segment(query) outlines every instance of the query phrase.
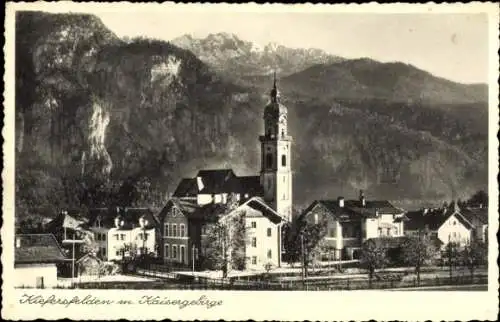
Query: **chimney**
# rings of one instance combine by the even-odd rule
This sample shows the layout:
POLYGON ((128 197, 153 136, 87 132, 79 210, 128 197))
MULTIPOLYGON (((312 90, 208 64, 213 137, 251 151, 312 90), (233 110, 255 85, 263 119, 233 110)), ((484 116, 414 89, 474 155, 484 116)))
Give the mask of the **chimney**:
POLYGON ((366 205, 366 201, 364 195, 363 190, 360 190, 360 202, 362 207, 365 207, 366 205))
POLYGON ((197 181, 198 191, 199 191, 203 190, 204 186, 203 182, 201 177, 197 177, 197 181))
POLYGON ((16 238, 16 248, 20 248, 21 246, 21 239, 18 235, 16 238))
POLYGON ((344 197, 339 197, 338 200, 338 206, 341 208, 345 207, 344 206, 344 197))

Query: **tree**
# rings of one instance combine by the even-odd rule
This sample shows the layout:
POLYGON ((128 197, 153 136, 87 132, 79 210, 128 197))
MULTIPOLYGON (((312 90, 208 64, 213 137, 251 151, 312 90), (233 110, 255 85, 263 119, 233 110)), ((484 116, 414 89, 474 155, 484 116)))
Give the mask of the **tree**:
POLYGON ((468 206, 488 206, 488 194, 483 190, 479 190, 466 201, 468 202, 466 202, 468 206))
POLYGON ((417 275, 417 282, 420 286, 420 275, 421 267, 425 265, 433 258, 436 253, 436 250, 429 237, 420 235, 417 237, 410 237, 405 240, 402 244, 401 254, 404 262, 409 265, 415 268, 415 271, 417 275))
POLYGON ((215 221, 206 225, 207 229, 206 237, 202 240, 201 247, 202 248, 200 261, 203 267, 216 270, 222 270, 224 279, 226 277, 230 269, 236 269, 241 270, 245 268, 246 261, 245 254, 245 249, 248 241, 248 237, 246 233, 245 220, 245 211, 232 212, 237 207, 237 202, 232 202, 233 198, 229 198, 229 202, 221 209, 215 210, 219 212, 215 221))
POLYGON ((471 277, 471 281, 473 278, 474 272, 477 267, 487 262, 487 254, 488 250, 487 248, 487 244, 483 242, 478 240, 473 240, 470 244, 465 246, 461 253, 462 261, 464 265, 468 267, 471 277))
POLYGON ((450 280, 452 277, 453 267, 457 264, 458 260, 459 253, 458 248, 459 250, 459 244, 455 242, 450 242, 446 245, 445 252, 445 258, 447 259, 447 263, 449 268, 449 272, 450 280))
POLYGON ((387 254, 387 249, 371 239, 369 239, 362 245, 360 257, 360 265, 368 270, 369 278, 369 286, 371 289, 372 285, 373 276, 376 269, 384 267, 388 263, 387 254))

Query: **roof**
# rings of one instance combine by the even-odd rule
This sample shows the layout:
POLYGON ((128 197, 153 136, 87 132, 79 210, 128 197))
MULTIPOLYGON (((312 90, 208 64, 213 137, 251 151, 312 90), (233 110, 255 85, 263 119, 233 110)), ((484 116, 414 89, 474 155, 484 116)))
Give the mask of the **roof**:
POLYGON ((19 234, 14 237, 16 238, 15 245, 15 264, 44 263, 55 263, 65 261, 66 257, 61 248, 52 234, 19 234))
POLYGON ((163 221, 166 215, 170 209, 174 206, 178 209, 185 215, 191 214, 199 208, 199 206, 195 203, 190 202, 182 200, 178 198, 170 198, 162 209, 158 215, 160 221, 163 221))
POLYGON ((142 217, 148 221, 146 228, 149 229, 160 226, 158 220, 151 209, 147 208, 133 207, 117 208, 110 207, 106 208, 95 208, 90 210, 90 214, 89 225, 93 225, 99 217, 101 221, 101 226, 107 228, 111 228, 115 227, 115 217, 120 216, 124 222, 122 229, 130 229, 134 228, 139 227, 139 219, 142 217))
POLYGON ((472 223, 476 222, 485 225, 489 224, 488 223, 488 208, 482 207, 477 207, 473 208, 468 208, 462 209, 461 213, 468 221, 472 223))
POLYGON ((197 208, 192 212, 186 215, 190 219, 195 219, 205 221, 215 221, 223 214, 227 211, 227 206, 222 204, 216 203, 210 203, 197 208))
POLYGON ((310 211, 315 206, 319 204, 323 206, 333 215, 337 217, 341 220, 344 218, 348 220, 355 218, 376 218, 377 214, 404 214, 403 210, 393 206, 389 201, 383 200, 366 201, 365 206, 363 206, 359 200, 344 200, 344 207, 339 207, 339 200, 316 200, 303 212, 304 214, 310 211))
POLYGON ((173 195, 175 197, 181 197, 196 196, 196 195, 198 191, 196 183, 196 179, 188 178, 183 178, 177 187, 173 195))
POLYGON ((243 204, 246 205, 256 210, 261 212, 263 216, 267 217, 269 220, 275 224, 285 221, 286 220, 282 217, 263 200, 262 198, 258 197, 254 197, 243 204))
POLYGON ((428 229, 434 231, 439 229, 445 221, 453 215, 454 215, 461 224, 468 229, 470 229, 474 227, 471 221, 462 215, 461 211, 451 212, 446 212, 441 209, 431 211, 427 211, 423 210, 413 211, 406 213, 408 220, 405 224, 405 230, 419 230, 428 229))
POLYGON ((195 197, 198 193, 205 194, 238 193, 243 194, 249 194, 249 196, 260 196, 263 192, 259 176, 236 176, 232 169, 210 169, 206 170, 200 170, 197 174, 195 178, 183 178, 174 192, 173 197, 179 198, 184 197, 195 197))
POLYGON ((102 262, 104 260, 102 260, 96 256, 92 254, 88 253, 81 256, 77 261, 76 259, 76 263, 79 263, 84 260, 88 258, 94 259, 98 261, 98 262, 102 262))
POLYGON ((377 246, 385 248, 396 248, 401 246, 407 238, 406 236, 400 236, 396 237, 376 237, 368 239, 367 241, 371 241, 375 243, 377 246))

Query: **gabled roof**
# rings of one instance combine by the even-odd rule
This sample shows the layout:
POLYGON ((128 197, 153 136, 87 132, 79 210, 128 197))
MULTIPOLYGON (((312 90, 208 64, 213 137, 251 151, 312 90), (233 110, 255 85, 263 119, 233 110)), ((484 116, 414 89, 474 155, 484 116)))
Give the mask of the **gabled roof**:
POLYGON ((192 213, 198 209, 199 207, 197 204, 179 199, 177 198, 170 198, 162 209, 158 215, 160 221, 163 221, 169 210, 173 207, 175 207, 181 211, 184 215, 188 215, 192 213))
POLYGON ((413 211, 406 213, 406 218, 407 216, 409 220, 405 224, 405 230, 419 230, 428 229, 434 231, 438 230, 444 223, 447 220, 453 215, 462 225, 468 229, 472 229, 474 226, 471 221, 462 215, 460 211, 449 212, 445 212, 440 209, 437 210, 424 212, 424 210, 413 211))
POLYGON ((275 224, 286 221, 286 219, 285 219, 281 216, 265 202, 262 198, 258 197, 254 197, 242 204, 248 206, 256 210, 261 212, 263 216, 267 217, 269 220, 275 224))
POLYGON ((395 207, 388 201, 384 200, 366 201, 365 206, 363 206, 359 200, 344 200, 344 207, 339 207, 339 200, 316 200, 302 213, 305 214, 311 210, 315 206, 319 204, 326 208, 331 214, 340 219, 350 220, 356 218, 375 218, 379 214, 403 214, 404 211, 395 207))
POLYGON ((195 209, 192 213, 186 214, 189 219, 203 220, 201 221, 212 222, 217 221, 218 218, 227 211, 227 206, 222 204, 216 203, 211 203, 199 207, 195 209))
POLYGON ((52 234, 19 234, 14 237, 16 238, 15 245, 15 264, 44 263, 55 263, 65 261, 66 257, 61 248, 52 234))
POLYGON ((196 183, 196 179, 188 178, 183 178, 177 187, 173 195, 173 197, 189 197, 196 196, 198 192, 197 186, 196 183))
POLYGON ((462 209, 461 213, 468 221, 473 223, 476 222, 480 223, 484 225, 488 224, 488 208, 482 207, 481 208, 477 207, 478 208, 468 208, 462 209))
POLYGON ((200 170, 197 174, 195 178, 183 178, 174 192, 173 197, 179 198, 184 197, 194 197, 198 194, 205 194, 238 193, 243 195, 248 194, 250 197, 255 196, 259 196, 263 194, 263 190, 261 185, 259 176, 236 176, 232 169, 211 169, 207 170, 200 170))

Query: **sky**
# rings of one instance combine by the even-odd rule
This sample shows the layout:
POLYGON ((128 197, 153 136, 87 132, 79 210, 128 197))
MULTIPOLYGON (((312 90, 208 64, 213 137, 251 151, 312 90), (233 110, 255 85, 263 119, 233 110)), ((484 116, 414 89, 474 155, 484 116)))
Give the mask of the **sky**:
POLYGON ((384 62, 398 61, 410 64, 444 78, 463 83, 488 83, 488 18, 487 14, 416 13, 394 14, 370 13, 298 12, 248 12, 186 11, 136 12, 129 10, 117 12, 100 12, 95 14, 118 36, 147 36, 159 39, 169 40, 187 33, 195 37, 205 37, 211 33, 225 32, 235 34, 241 39, 263 45, 272 42, 295 48, 320 48, 332 54, 347 58, 356 58, 367 57, 384 62))

